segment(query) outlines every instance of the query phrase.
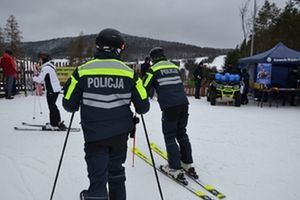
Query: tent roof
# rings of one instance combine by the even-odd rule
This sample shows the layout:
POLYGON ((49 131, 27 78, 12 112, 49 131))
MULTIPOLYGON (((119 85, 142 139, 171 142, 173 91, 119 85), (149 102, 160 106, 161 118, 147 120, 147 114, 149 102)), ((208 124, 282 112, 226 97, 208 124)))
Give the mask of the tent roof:
POLYGON ((282 43, 280 42, 275 46, 271 49, 261 53, 255 55, 250 57, 247 57, 239 59, 239 63, 241 64, 254 63, 267 63, 286 64, 300 64, 300 52, 294 50, 289 48, 282 43))

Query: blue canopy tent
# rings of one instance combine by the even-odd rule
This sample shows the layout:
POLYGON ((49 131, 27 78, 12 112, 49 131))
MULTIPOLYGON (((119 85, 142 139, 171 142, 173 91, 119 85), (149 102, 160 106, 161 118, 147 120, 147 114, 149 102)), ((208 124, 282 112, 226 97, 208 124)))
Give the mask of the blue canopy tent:
POLYGON ((265 63, 272 64, 271 84, 274 85, 283 86, 281 87, 286 87, 286 81, 290 68, 298 67, 300 70, 300 52, 294 50, 289 48, 282 43, 280 42, 275 46, 271 49, 253 56, 239 59, 239 64, 240 68, 248 68, 253 72, 251 73, 250 71, 251 77, 252 77, 254 82, 257 81, 253 76, 257 73, 257 71, 256 66, 260 63, 265 63))

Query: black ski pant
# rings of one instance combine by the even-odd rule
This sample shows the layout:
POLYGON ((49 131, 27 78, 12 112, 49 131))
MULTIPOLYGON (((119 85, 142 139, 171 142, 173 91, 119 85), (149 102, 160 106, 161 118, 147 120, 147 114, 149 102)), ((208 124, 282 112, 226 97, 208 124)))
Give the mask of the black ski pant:
POLYGON ((123 133, 123 134, 107 139, 99 141, 93 142, 85 142, 85 158, 87 165, 88 176, 90 183, 88 190, 86 199, 117 200, 126 200, 125 173, 125 168, 121 165, 125 162, 127 153, 127 147, 128 133, 123 133), (108 186, 109 192, 107 192, 107 182, 108 186))
POLYGON ((195 83, 195 97, 196 99, 200 99, 200 94, 201 84, 201 80, 196 80, 195 83))
POLYGON ((7 76, 6 78, 6 82, 5 89, 6 97, 11 97, 12 95, 13 88, 14 76, 7 76))
POLYGON ((47 92, 46 97, 47 97, 48 109, 49 107, 50 124, 53 126, 58 126, 58 125, 61 120, 60 113, 57 107, 56 103, 59 93, 57 92, 58 93, 51 92, 47 92))
POLYGON ((168 155, 168 163, 170 168, 175 169, 181 169, 181 162, 188 164, 193 163, 192 154, 191 144, 190 143, 189 138, 186 132, 186 128, 188 121, 188 104, 184 104, 186 105, 181 105, 173 107, 163 110, 162 115, 162 126, 165 142, 166 148, 168 155))

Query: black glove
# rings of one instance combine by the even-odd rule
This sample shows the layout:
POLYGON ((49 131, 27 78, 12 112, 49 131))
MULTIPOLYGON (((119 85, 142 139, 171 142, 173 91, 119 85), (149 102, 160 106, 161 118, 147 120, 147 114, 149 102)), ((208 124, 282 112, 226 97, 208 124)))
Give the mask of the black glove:
POLYGON ((136 123, 137 125, 140 121, 138 117, 136 116, 134 116, 133 119, 134 127, 130 132, 130 138, 134 138, 135 137, 136 127, 136 123))

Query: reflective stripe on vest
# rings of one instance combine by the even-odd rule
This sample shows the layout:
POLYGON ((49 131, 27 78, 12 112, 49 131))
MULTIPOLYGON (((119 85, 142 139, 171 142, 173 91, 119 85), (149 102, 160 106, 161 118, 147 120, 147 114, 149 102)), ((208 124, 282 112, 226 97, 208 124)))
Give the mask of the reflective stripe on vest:
POLYGON ((128 77, 132 79, 134 76, 134 71, 124 63, 115 59, 105 59, 103 60, 97 59, 90 61, 83 65, 82 65, 78 68, 78 72, 79 76, 80 77, 88 75, 106 75, 119 76, 128 77))
POLYGON ((147 74, 146 79, 144 82, 144 87, 147 87, 149 83, 153 76, 153 74, 148 72, 145 74, 147 74))
POLYGON ((145 100, 147 97, 147 92, 143 85, 143 83, 141 79, 139 77, 138 80, 136 82, 136 87, 139 94, 142 100, 145 100))
POLYGON ((160 86, 167 85, 172 85, 182 83, 182 81, 180 77, 178 76, 174 77, 170 77, 162 78, 157 79, 158 83, 160 86))
POLYGON ((123 94, 119 93, 107 95, 90 93, 84 92, 83 95, 83 104, 89 106, 100 108, 107 109, 115 108, 120 106, 127 105, 130 103, 131 99, 131 93, 127 93, 123 94))
POLYGON ((83 98, 86 98, 99 101, 105 101, 109 102, 110 101, 114 101, 122 99, 131 99, 131 93, 125 93, 123 94, 119 93, 107 95, 99 94, 90 93, 86 92, 83 92, 83 98))
POLYGON ((130 101, 130 100, 123 99, 121 100, 110 102, 101 102, 87 99, 83 99, 83 104, 88 106, 95 107, 99 108, 108 109, 114 108, 126 105, 129 105, 130 101))
POLYGON ((154 71, 152 72, 155 72, 162 69, 170 69, 175 68, 173 69, 178 69, 178 67, 174 64, 170 62, 166 61, 161 61, 157 63, 150 68, 154 71))
POLYGON ((67 100, 69 100, 76 86, 76 85, 78 82, 74 77, 72 74, 71 78, 71 82, 69 86, 65 96, 63 97, 67 100))

